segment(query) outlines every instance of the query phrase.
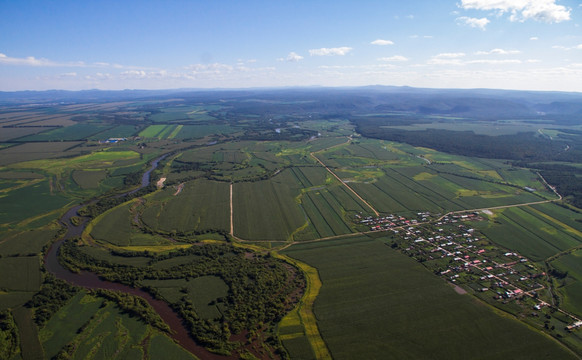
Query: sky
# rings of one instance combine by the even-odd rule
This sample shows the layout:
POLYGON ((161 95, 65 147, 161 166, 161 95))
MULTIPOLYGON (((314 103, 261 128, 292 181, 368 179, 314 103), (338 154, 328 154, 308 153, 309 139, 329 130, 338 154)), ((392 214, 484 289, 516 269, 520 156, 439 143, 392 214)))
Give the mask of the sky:
POLYGON ((37 90, 224 88, 387 85, 433 88, 484 88, 525 90, 582 91, 582 0, 410 0, 406 1, 282 0, 212 0, 120 1, 0 0, 0 91, 37 90))

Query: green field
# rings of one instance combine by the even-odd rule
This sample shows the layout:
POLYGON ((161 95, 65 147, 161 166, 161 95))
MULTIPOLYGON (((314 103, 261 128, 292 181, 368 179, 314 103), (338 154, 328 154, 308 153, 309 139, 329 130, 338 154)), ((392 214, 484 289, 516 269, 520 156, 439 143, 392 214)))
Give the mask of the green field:
POLYGON ((494 222, 489 222, 487 226, 481 230, 491 240, 507 248, 515 250, 527 257, 536 261, 540 261, 560 252, 575 246, 582 244, 582 234, 572 232, 568 226, 560 222, 556 222, 548 215, 544 216, 542 212, 536 211, 529 207, 522 207, 518 208, 510 208, 501 210, 495 212, 494 222))
POLYGON ((286 170, 269 180, 246 183, 234 183, 233 194, 234 222, 235 235, 245 239, 268 240, 288 240, 295 231, 306 223, 305 216, 296 200, 300 193, 300 189, 290 170, 286 170))
POLYGON ((81 188, 85 189, 98 188, 101 181, 105 179, 107 175, 106 171, 102 170, 86 171, 88 170, 75 170, 72 174, 73 179, 81 188))
POLYGON ((52 141, 66 141, 87 139, 96 134, 107 130, 112 127, 107 125, 83 124, 77 124, 72 126, 64 127, 25 137, 18 139, 18 141, 25 142, 52 141))
POLYGON ((40 253, 44 246, 48 244, 54 237, 57 233, 57 230, 53 228, 47 228, 36 230, 23 232, 15 235, 10 236, 0 241, 0 255, 4 257, 9 256, 17 256, 40 253))
POLYGON ((228 287, 223 280, 215 276, 203 276, 190 279, 154 280, 144 280, 143 284, 154 288, 168 301, 172 303, 177 303, 186 293, 193 304, 197 314, 204 319, 211 320, 217 319, 221 316, 220 303, 216 303, 217 299, 227 297, 228 287))
POLYGON ((229 184, 222 182, 217 182, 200 179, 186 183, 180 191, 175 187, 169 187, 148 199, 145 209, 142 213, 141 218, 148 227, 169 233, 191 233, 196 231, 213 230, 229 230, 229 184))
POLYGON ((58 311, 40 332, 40 336, 47 358, 52 358, 65 349, 69 349, 69 355, 76 359, 103 359, 120 358, 133 359, 137 358, 152 359, 158 359, 159 354, 172 354, 172 358, 187 359, 193 358, 175 343, 164 335, 146 325, 135 318, 123 313, 111 303, 81 292, 69 301, 69 303, 58 311))
POLYGON ((26 143, 19 145, 6 148, 0 150, 0 166, 34 160, 55 158, 78 155, 83 151, 79 146, 83 143, 81 142, 62 142, 43 143, 26 143))
POLYGON ((41 282, 40 263, 38 256, 32 256, 30 257, 18 257, 0 258, 0 274, 12 274, 9 276, 4 276, 0 277, 0 289, 17 292, 34 292, 39 290, 41 282))
POLYGON ((557 343, 515 320, 502 316, 467 295, 459 295, 452 288, 429 272, 421 265, 386 246, 384 242, 364 237, 355 238, 351 237, 343 240, 297 245, 285 250, 285 254, 298 259, 318 269, 323 285, 315 304, 315 312, 322 335, 334 359, 373 358, 424 358, 429 354, 432 359, 457 359, 474 358, 477 353, 480 358, 575 358, 570 353, 557 343))

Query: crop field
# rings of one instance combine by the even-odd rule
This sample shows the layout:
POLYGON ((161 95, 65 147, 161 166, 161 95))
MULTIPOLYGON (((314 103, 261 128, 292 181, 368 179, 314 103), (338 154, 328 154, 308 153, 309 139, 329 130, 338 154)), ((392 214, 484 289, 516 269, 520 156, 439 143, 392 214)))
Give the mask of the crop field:
POLYGON ((381 241, 363 237, 352 237, 342 240, 296 245, 287 249, 284 253, 317 268, 323 284, 314 308, 320 330, 334 359, 373 358, 386 358, 387 354, 392 358, 424 358, 428 354, 435 359, 473 358, 476 353, 483 358, 505 358, 510 357, 533 358, 569 358, 573 356, 558 344, 515 320, 498 315, 466 295, 460 295, 417 262, 391 249, 381 241), (366 259, 364 267, 361 259, 366 259))
POLYGON ((287 240, 298 229, 304 225, 307 221, 296 199, 300 194, 300 188, 292 173, 288 170, 284 170, 276 176, 269 180, 246 183, 235 183, 233 191, 234 223, 235 235, 239 236, 244 239, 271 240, 287 240))
POLYGON ((139 133, 139 137, 151 138, 166 139, 178 125, 151 125, 146 128, 139 133))
POLYGON ((107 174, 105 170, 96 170, 92 171, 84 170, 76 170, 72 172, 73 179, 81 188, 86 189, 97 188, 102 180, 106 178, 107 174))
POLYGON ((177 133, 175 137, 178 139, 195 139, 202 138, 209 135, 220 134, 229 134, 234 133, 241 130, 236 128, 229 125, 223 125, 219 124, 213 125, 204 125, 183 125, 179 133, 177 133))
POLYGON ((0 288, 12 291, 33 292, 39 290, 41 281, 40 274, 40 262, 38 256, 34 256, 30 257, 18 257, 0 258, 0 274, 12 274, 9 276, 4 276, 0 277, 0 288))
POLYGON ((214 111, 219 109, 222 107, 215 105, 210 105, 208 106, 177 106, 163 109, 161 113, 153 114, 148 118, 155 122, 169 122, 190 123, 216 121, 214 117, 209 115, 207 111, 214 111))
POLYGON ((525 121, 515 120, 483 121, 443 121, 435 121, 437 122, 419 124, 419 123, 406 126, 384 126, 387 128, 401 129, 415 131, 433 129, 459 131, 471 131, 476 134, 493 136, 515 134, 522 132, 537 132, 540 127, 551 127, 554 125, 550 123, 533 123, 525 121))
POLYGON ((179 346, 173 341, 166 336, 161 334, 157 334, 151 338, 148 350, 148 354, 150 355, 150 359, 161 359, 166 358, 176 360, 194 360, 196 358, 179 346))
POLYGON ((106 140, 110 138, 127 138, 132 136, 136 134, 139 128, 133 125, 121 125, 105 130, 93 135, 93 136, 89 137, 90 140, 106 140))
POLYGON ((31 135, 41 133, 39 132, 47 131, 47 128, 41 127, 15 127, 11 128, 7 127, 1 127, 0 136, 0 141, 5 141, 12 140, 31 135))
POLYGON ((26 143, 21 145, 8 147, 0 150, 0 166, 27 161, 77 155, 83 151, 79 146, 83 143, 81 142, 62 142, 43 143, 26 143))
POLYGON ((489 222, 489 226, 483 229, 484 234, 493 241, 507 248, 516 250, 525 256, 536 261, 540 261, 562 251, 578 245, 582 243, 582 237, 578 231, 565 224, 538 210, 528 207, 522 207, 518 208, 511 208, 495 211, 494 222, 489 222))
POLYGON ((134 202, 130 202, 121 206, 119 206, 103 214, 94 220, 95 224, 90 232, 90 235, 97 240, 104 241, 117 246, 127 246, 131 244, 132 228, 132 212, 129 210, 135 205, 134 202))
POLYGON ((43 347, 47 358, 54 358, 62 348, 73 340, 82 326, 89 322, 92 316, 96 314, 100 307, 103 303, 103 299, 99 299, 89 295, 82 291, 72 298, 68 304, 61 308, 57 314, 45 325, 39 333, 39 336, 42 340, 43 347))
POLYGON ((31 217, 35 217, 52 211, 57 210, 70 203, 69 199, 60 193, 52 191, 50 182, 47 180, 39 182, 35 182, 31 185, 27 186, 11 191, 5 195, 0 203, 0 215, 3 220, 3 225, 18 222, 31 217))
POLYGON ((567 274, 566 279, 557 287, 557 291, 563 296, 563 306, 566 310, 574 313, 579 316, 582 316, 582 251, 578 250, 560 257, 557 259, 551 262, 552 266, 567 274))
POLYGON ((111 303, 106 303, 101 299, 82 292, 76 296, 54 316, 40 332, 43 347, 48 358, 56 356, 65 345, 70 344, 73 350, 73 358, 111 359, 115 357, 124 358, 144 358, 144 354, 150 354, 147 359, 154 359, 151 353, 162 354, 175 354, 180 359, 193 359, 175 343, 162 334, 146 325, 135 318, 123 313, 111 303))
POLYGON ((203 179, 187 182, 179 194, 176 188, 169 187, 157 194, 148 198, 146 209, 142 211, 141 219, 148 226, 157 230, 169 233, 188 233, 210 229, 221 230, 228 230, 230 213, 229 196, 229 183, 211 181, 203 179))
POLYGON ((48 229, 42 229, 23 232, 0 240, 0 256, 5 257, 12 256, 16 256, 40 253, 43 247, 50 242, 57 233, 57 229, 46 228, 48 229))
POLYGON ((107 125, 83 124, 78 124, 60 128, 37 134, 18 139, 18 141, 27 142, 52 141, 67 141, 87 139, 93 135, 111 128, 111 126, 107 125))

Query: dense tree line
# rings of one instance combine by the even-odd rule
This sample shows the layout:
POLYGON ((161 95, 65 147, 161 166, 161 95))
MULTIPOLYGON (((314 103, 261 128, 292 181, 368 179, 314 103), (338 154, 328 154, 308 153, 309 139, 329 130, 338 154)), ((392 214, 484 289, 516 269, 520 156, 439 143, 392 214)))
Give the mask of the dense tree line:
POLYGON ((100 199, 93 203, 89 204, 78 211, 79 215, 89 217, 95 217, 104 212, 128 201, 134 198, 140 197, 145 195, 156 190, 155 184, 151 183, 151 184, 143 188, 131 193, 126 194, 125 196, 121 196, 105 197, 100 199))
POLYGON ((49 273, 45 273, 43 283, 39 292, 35 294, 31 300, 24 305, 31 308, 34 308, 34 320, 39 327, 43 327, 47 321, 79 291, 79 288, 74 286, 63 280, 58 279, 49 273))
POLYGON ((8 310, 0 311, 0 359, 9 359, 13 357, 18 351, 19 343, 19 337, 18 330, 11 312, 8 310))
MULTIPOLYGON (((209 244, 182 249, 163 254, 155 254, 147 252, 139 252, 135 255, 151 258, 147 266, 135 266, 116 264, 103 260, 98 260, 85 254, 74 242, 70 241, 62 245, 60 254, 61 262, 73 271, 88 270, 107 280, 143 288, 143 280, 192 279, 203 276, 216 276, 222 279, 228 287, 227 296, 216 300, 225 306, 220 319, 200 319, 186 292, 180 300, 171 304, 184 319, 192 335, 198 342, 211 349, 226 352, 232 350, 235 345, 229 342, 230 336, 246 330, 259 330, 273 327, 295 303, 289 297, 293 292, 302 291, 305 285, 305 280, 301 272, 285 263, 268 255, 259 255, 250 253, 246 250, 227 245, 215 245, 209 244), (197 261, 166 268, 158 268, 153 265, 172 258, 196 255, 197 261)), ((159 296, 155 288, 145 288, 155 296, 159 296)))
POLYGON ((98 296, 105 298, 115 303, 123 312, 141 319, 148 324, 164 332, 170 332, 170 328, 162 319, 159 315, 143 298, 126 293, 102 289, 97 289, 92 292, 98 296))
POLYGON ((476 134, 470 131, 456 131, 436 129, 430 129, 418 131, 411 131, 382 127, 388 125, 384 122, 379 122, 372 120, 360 120, 356 122, 358 132, 367 137, 392 141, 407 143, 411 145, 431 148, 443 152, 474 157, 534 161, 555 160, 565 147, 565 143, 540 137, 535 137, 533 133, 523 133, 508 135, 491 136, 476 134))

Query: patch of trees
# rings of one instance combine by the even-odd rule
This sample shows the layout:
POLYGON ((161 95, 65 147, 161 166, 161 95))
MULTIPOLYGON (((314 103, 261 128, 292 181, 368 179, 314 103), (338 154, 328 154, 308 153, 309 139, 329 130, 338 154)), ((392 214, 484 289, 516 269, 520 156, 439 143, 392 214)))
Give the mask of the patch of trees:
POLYGON ((142 172, 133 172, 128 174, 124 177, 124 181, 123 181, 125 186, 131 186, 140 184, 142 179, 142 172))
POLYGON ((141 297, 121 292, 102 289, 97 289, 92 291, 96 295, 107 299, 115 303, 123 312, 141 319, 146 323, 162 331, 169 333, 171 328, 164 322, 157 312, 141 297))
POLYGON ((233 350, 237 345, 229 342, 230 336, 246 330, 254 330, 261 331, 268 327, 274 332, 274 325, 294 306, 296 299, 290 294, 301 294, 305 286, 305 279, 299 270, 283 262, 268 255, 263 256, 255 254, 248 256, 248 250, 226 245, 207 244, 178 250, 163 254, 157 254, 146 252, 138 252, 136 256, 143 256, 151 258, 147 266, 135 266, 116 264, 106 261, 96 259, 79 250, 75 243, 68 241, 61 246, 60 261, 71 270, 86 270, 96 273, 103 279, 142 288, 156 296, 160 296, 156 288, 143 288, 142 280, 192 279, 210 275, 220 277, 228 287, 227 296, 216 301, 221 303, 222 316, 216 319, 200 319, 186 291, 182 297, 170 305, 183 317, 187 327, 196 341, 215 351, 226 352, 233 350), (197 261, 184 263, 166 268, 155 267, 157 263, 168 259, 196 255, 197 261))
POLYGON ((124 196, 110 197, 103 198, 80 209, 78 212, 80 216, 91 217, 95 217, 104 212, 110 209, 128 201, 134 198, 140 197, 145 195, 156 190, 156 186, 152 183, 146 187, 140 189, 134 192, 129 193, 124 196))
POLYGON ((566 201, 578 208, 582 208, 582 169, 574 166, 570 166, 566 164, 545 164, 521 162, 517 164, 524 167, 537 169, 547 182, 553 186, 555 186, 558 193, 562 195, 566 201))
POLYGON ((0 311, 0 359, 9 359, 13 357, 18 351, 19 347, 19 338, 18 329, 14 321, 12 314, 9 310, 0 311))
POLYGON ((418 131, 411 131, 382 127, 390 124, 382 121, 360 119, 355 122, 357 131, 364 136, 379 139, 407 143, 411 145, 431 148, 443 152, 474 157, 534 161, 545 161, 555 159, 563 150, 566 145, 562 142, 534 136, 534 133, 522 133, 510 135, 490 136, 476 134, 470 131, 456 131, 436 129, 430 129, 418 131))
POLYGON ((45 273, 44 281, 39 292, 34 295, 32 299, 24 305, 30 308, 34 308, 34 320, 39 327, 43 327, 47 321, 79 291, 79 288, 74 286, 63 280, 58 279, 49 273, 45 273))

